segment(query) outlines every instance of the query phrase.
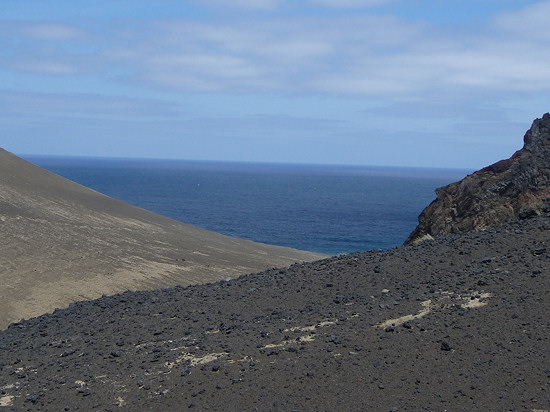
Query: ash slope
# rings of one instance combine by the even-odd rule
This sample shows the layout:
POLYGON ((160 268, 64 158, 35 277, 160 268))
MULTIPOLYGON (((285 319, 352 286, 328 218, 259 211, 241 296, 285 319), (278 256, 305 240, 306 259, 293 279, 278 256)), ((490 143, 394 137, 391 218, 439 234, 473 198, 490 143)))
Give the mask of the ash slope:
POLYGON ((542 216, 477 233, 454 235, 382 252, 358 253, 256 274, 225 282, 147 292, 127 293, 74 304, 67 309, 14 325, 0 333, 0 399, 6 410, 186 410, 326 410, 416 411, 421 410, 550 410, 550 354, 548 350, 550 313, 550 219, 542 216))
POLYGON ((546 113, 542 118, 534 120, 531 127, 524 136, 524 146, 509 158, 486 167, 456 182, 436 190, 437 198, 419 215, 419 224, 406 240, 406 244, 429 237, 482 230, 502 224, 511 219, 539 214, 550 211, 550 205, 547 201, 550 195, 550 113, 546 113))
POLYGON ((6 328, 10 322, 46 313, 75 301, 95 298, 128 290, 153 289, 171 286, 213 281, 278 266, 287 266, 292 263, 320 259, 326 255, 261 244, 225 236, 166 218, 108 197, 49 172, 0 149, 0 280, 0 328, 6 328))

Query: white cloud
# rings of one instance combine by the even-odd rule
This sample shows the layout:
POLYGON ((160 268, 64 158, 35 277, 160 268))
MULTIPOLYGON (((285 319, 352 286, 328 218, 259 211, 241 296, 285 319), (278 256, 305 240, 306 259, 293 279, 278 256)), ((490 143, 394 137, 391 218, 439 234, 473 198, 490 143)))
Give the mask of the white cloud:
POLYGON ((167 87, 229 91, 314 91, 307 89, 312 79, 318 77, 327 78, 331 75, 340 73, 347 67, 355 67, 363 60, 376 56, 377 52, 385 48, 406 48, 410 42, 421 34, 422 25, 405 23, 394 17, 347 16, 337 18, 299 17, 259 20, 241 24, 204 24, 182 21, 160 22, 150 27, 150 35, 141 42, 129 46, 123 45, 107 50, 108 55, 118 63, 136 68, 136 77, 167 87))
POLYGON ((68 24, 60 23, 46 23, 40 23, 26 26, 21 29, 27 35, 37 40, 65 40, 77 38, 83 35, 83 30, 68 24))
POLYGON ((5 36, 15 36, 37 41, 54 41, 73 40, 85 35, 85 31, 73 25, 59 22, 36 22, 12 21, 0 21, 0 32, 5 36))
POLYGON ((308 0, 314 4, 321 5, 333 8, 357 8, 355 9, 364 8, 368 8, 382 5, 396 1, 397 0, 308 0))
POLYGON ((14 61, 9 61, 9 59, 0 59, 0 64, 3 64, 13 70, 25 72, 37 72, 45 74, 68 75, 72 75, 78 73, 78 68, 74 65, 65 63, 61 61, 56 61, 50 58, 44 58, 42 59, 30 57, 24 57, 26 58, 21 58, 14 61))
POLYGON ((19 117, 24 117, 26 121, 33 121, 40 118, 45 119, 61 118, 66 119, 104 119, 134 121, 141 120, 166 119, 174 120, 181 117, 182 108, 172 102, 166 102, 153 99, 116 97, 118 96, 107 97, 95 94, 75 94, 68 96, 63 94, 2 91, 0 93, 0 103, 4 109, 0 115, 3 124, 19 117))
POLYGON ((550 25, 548 21, 550 14, 550 1, 543 1, 523 8, 522 10, 502 13, 495 20, 495 28, 498 30, 503 30, 515 36, 520 36, 519 39, 531 41, 546 41, 550 40, 550 25))
MULTIPOLYGON (((523 9, 498 15, 483 28, 457 30, 409 21, 389 15, 352 14, 292 15, 233 16, 217 23, 178 19, 158 21, 113 22, 103 36, 93 36, 74 26, 55 23, 26 23, 21 27, 0 25, 3 36, 0 43, 5 52, 0 58, 0 65, 13 70, 69 75, 77 73, 102 74, 113 70, 125 74, 118 77, 139 86, 141 81, 150 86, 179 91, 262 92, 347 94, 406 99, 433 92, 450 93, 485 90, 490 92, 550 90, 550 27, 543 17, 550 14, 550 1, 545 1, 523 9), (31 36, 36 41, 28 47, 22 39, 31 36), (52 38, 63 43, 52 48, 48 45, 52 38)), ((379 0, 311 0, 328 6, 365 7, 375 5, 379 0)), ((277 8, 283 1, 240 0, 234 6, 256 8, 277 8)))
MULTIPOLYGON (((273 11, 285 7, 299 7, 303 5, 295 0, 234 0, 230 1, 222 0, 201 0, 200 5, 228 8, 245 9, 249 10, 268 11, 273 11)), ((369 8, 383 5, 400 0, 306 0, 306 4, 326 7, 334 9, 354 9, 369 8)), ((200 2, 196 0, 198 4, 200 2)))
POLYGON ((204 6, 209 6, 229 8, 236 8, 254 10, 274 10, 278 8, 283 4, 285 0, 233 0, 229 1, 225 0, 194 0, 204 6))

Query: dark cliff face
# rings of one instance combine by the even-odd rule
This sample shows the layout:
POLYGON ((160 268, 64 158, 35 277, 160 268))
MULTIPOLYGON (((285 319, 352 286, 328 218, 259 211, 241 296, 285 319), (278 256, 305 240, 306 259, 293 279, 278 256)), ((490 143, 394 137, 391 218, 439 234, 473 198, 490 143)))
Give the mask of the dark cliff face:
POLYGON ((419 224, 406 240, 406 244, 437 236, 463 232, 478 231, 502 224, 514 218, 523 218, 550 210, 547 199, 550 195, 550 113, 546 113, 541 119, 536 119, 524 137, 524 146, 509 158, 495 163, 467 176, 462 180, 436 190, 437 198, 419 215, 419 224))

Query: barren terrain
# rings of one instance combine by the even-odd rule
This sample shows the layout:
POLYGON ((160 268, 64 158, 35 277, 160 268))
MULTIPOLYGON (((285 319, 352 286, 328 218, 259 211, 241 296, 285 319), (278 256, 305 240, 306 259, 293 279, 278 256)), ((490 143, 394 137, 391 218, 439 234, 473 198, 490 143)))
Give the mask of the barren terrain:
POLYGON ((331 411, 340 410, 367 411, 534 411, 550 409, 549 319, 550 307, 550 218, 538 217, 478 233, 457 235, 381 252, 359 253, 257 273, 228 281, 145 292, 126 293, 72 305, 49 315, 16 324, 0 334, 0 400, 7 410, 187 410, 331 411))
POLYGON ((212 281, 298 262, 319 259, 324 255, 252 242, 225 236, 166 218, 108 197, 49 172, 0 149, 0 328, 5 328, 11 322, 40 315, 79 300, 87 300, 127 290, 142 290, 212 281))

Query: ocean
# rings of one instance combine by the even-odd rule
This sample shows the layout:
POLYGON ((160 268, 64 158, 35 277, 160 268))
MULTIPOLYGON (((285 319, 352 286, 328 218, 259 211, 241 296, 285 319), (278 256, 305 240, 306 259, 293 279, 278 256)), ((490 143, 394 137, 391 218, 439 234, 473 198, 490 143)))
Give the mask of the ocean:
POLYGON ((376 249, 387 249, 401 245, 416 225, 418 215, 435 197, 434 189, 460 179, 472 171, 466 170, 352 166, 215 162, 201 161, 23 156, 28 160, 55 173, 117 199, 171 218, 230 236, 271 244, 330 254, 346 253, 376 249))

